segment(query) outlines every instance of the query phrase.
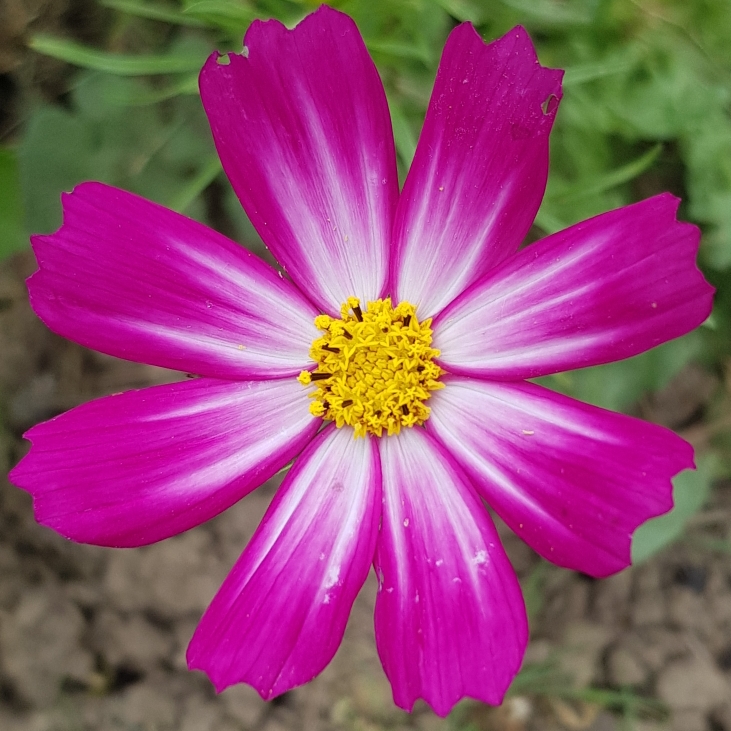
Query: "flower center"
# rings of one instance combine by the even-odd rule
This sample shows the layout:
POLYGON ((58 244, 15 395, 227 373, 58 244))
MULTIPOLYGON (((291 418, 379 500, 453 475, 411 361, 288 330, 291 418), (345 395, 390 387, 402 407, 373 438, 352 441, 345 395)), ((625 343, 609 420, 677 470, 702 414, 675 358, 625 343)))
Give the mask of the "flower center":
POLYGON ((399 433, 401 428, 424 424, 431 410, 424 403, 433 391, 445 385, 438 380, 444 372, 433 360, 440 352, 430 347, 432 341, 431 318, 419 324, 412 304, 403 301, 393 308, 390 298, 369 302, 365 313, 361 310, 359 300, 352 296, 341 308, 341 319, 335 319, 327 315, 319 315, 314 323, 324 334, 311 345, 310 356, 318 364, 314 371, 303 371, 297 378, 302 385, 315 385, 310 406, 312 414, 335 422, 338 428, 347 424, 354 428, 356 438, 369 432, 380 437, 384 430, 390 435, 399 433))

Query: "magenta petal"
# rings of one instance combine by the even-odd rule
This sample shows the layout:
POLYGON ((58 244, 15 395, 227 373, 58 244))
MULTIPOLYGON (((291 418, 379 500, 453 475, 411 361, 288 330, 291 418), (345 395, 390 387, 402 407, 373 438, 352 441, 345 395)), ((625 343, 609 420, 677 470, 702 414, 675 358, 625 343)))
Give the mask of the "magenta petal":
POLYGON ((667 193, 596 217, 532 244, 468 289, 439 315, 434 324, 434 345, 441 350, 440 361, 452 373, 504 379, 523 379, 627 358, 686 333, 702 323, 711 312, 713 290, 695 264, 700 234, 698 227, 675 220, 679 200, 667 193))
POLYGON ((527 639, 527 620, 520 588, 489 515, 457 465, 422 429, 413 428, 379 441, 382 466, 384 510, 375 563, 379 584, 375 613, 376 642, 383 666, 393 687, 394 701, 409 711, 418 697, 424 699, 442 717, 465 695, 493 704, 499 704, 521 663, 527 639))
POLYGON ((340 644, 352 604, 366 578, 372 561, 381 511, 378 452, 372 439, 354 439, 352 429, 330 427, 321 433, 295 463, 259 527, 203 617, 188 647, 188 666, 205 671, 218 691, 241 681, 252 685, 266 700, 313 679, 328 664, 340 644))
POLYGON ((201 95, 223 166, 246 212, 267 246, 296 283, 324 310, 336 315, 348 296, 358 296, 363 302, 376 299, 384 292, 388 265, 388 244, 399 190, 391 124, 382 82, 352 19, 324 5, 290 32, 278 21, 255 21, 246 33, 244 54, 229 54, 224 65, 215 55, 208 60, 200 76, 201 95))
POLYGON ((641 523, 672 508, 672 476, 693 466, 693 447, 669 430, 643 421, 590 406, 529 383, 501 383, 449 376, 444 389, 435 393, 430 402, 432 412, 427 427, 462 465, 485 500, 511 528, 537 552, 553 563, 601 578, 629 566, 632 533, 641 523))
POLYGON ((561 71, 541 67, 527 32, 519 26, 487 46, 468 23, 453 30, 445 47, 415 158, 405 183, 397 213, 394 232, 396 252, 391 269, 396 300, 407 300, 418 306, 420 319, 436 314, 473 281, 516 251, 536 216, 545 188, 548 166, 548 138, 561 95, 561 71))
POLYGON ((294 288, 261 260, 211 229, 139 197, 100 183, 84 183, 62 197, 65 223, 55 234, 33 237, 33 245, 40 268, 29 280, 30 301, 38 315, 52 330, 87 347, 122 358, 218 378, 268 378, 296 374, 309 365, 309 348, 318 331, 314 328, 315 309, 294 288))
POLYGON ((10 480, 33 495, 36 520, 73 540, 100 545, 126 547, 147 544, 180 533, 213 517, 253 490, 298 454, 317 429, 320 422, 309 414, 306 394, 296 379, 248 382, 226 382, 198 379, 119 394, 92 401, 31 429, 26 435, 33 447, 10 474, 10 480))

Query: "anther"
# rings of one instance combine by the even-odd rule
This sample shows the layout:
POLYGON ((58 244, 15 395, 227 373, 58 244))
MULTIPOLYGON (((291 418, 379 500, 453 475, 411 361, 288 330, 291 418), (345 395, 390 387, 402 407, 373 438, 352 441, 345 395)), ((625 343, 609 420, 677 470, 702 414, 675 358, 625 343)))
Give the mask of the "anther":
POLYGON ((353 400, 351 399, 347 399, 342 402, 341 405, 343 408, 351 406, 353 404, 353 400))
POLYGON ((345 329, 343 329, 342 333, 344 337, 345 337, 349 340, 351 340, 353 339, 353 335, 345 329))
POLYGON ((332 353, 337 354, 340 352, 340 349, 332 347, 327 345, 323 345, 322 347, 321 345, 321 349, 332 353))
POLYGON ((410 415, 409 414, 410 412, 407 405, 403 404, 401 407, 402 412, 404 416, 410 415))
POLYGON ((314 381, 325 380, 331 377, 332 375, 333 374, 320 372, 321 373, 312 373, 311 376, 311 380, 314 381))
POLYGON ((411 315, 409 313, 403 320, 403 325, 404 327, 408 327, 410 323, 411 319, 411 315))
POLYGON ((362 311, 359 305, 355 305, 351 308, 356 317, 359 322, 363 322, 363 318, 362 311))

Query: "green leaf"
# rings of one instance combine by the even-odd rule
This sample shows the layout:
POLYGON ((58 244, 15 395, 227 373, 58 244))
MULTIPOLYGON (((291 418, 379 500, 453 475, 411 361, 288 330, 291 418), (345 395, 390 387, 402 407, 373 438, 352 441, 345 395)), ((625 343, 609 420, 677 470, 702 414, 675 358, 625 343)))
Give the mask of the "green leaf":
POLYGON ((556 2, 556 0, 501 0, 502 4, 548 26, 576 26, 589 25, 593 19, 588 7, 595 3, 588 3, 583 0, 579 3, 556 2))
POLYGON ((473 3, 466 0, 433 0, 433 2, 439 6, 450 15, 457 20, 461 22, 470 22, 477 25, 483 22, 483 14, 473 3))
POLYGON ((107 105, 126 107, 147 106, 180 96, 191 95, 198 95, 199 91, 198 82, 198 73, 180 77, 173 83, 157 88, 141 85, 140 80, 121 77, 111 77, 122 83, 117 85, 107 84, 104 89, 105 95, 101 101, 107 105))
POLYGON ((107 182, 108 167, 95 160, 95 136, 91 125, 72 114, 56 107, 41 107, 31 116, 19 148, 18 154, 28 230, 37 233, 47 233, 57 229, 61 222, 60 192, 71 190, 81 180, 92 178, 107 182))
POLYGON ((626 183, 639 176, 653 165, 659 156, 663 147, 662 143, 658 143, 638 158, 619 168, 612 170, 605 174, 591 179, 584 179, 578 183, 567 187, 549 197, 548 202, 557 202, 562 204, 571 203, 595 195, 603 193, 610 189, 626 183))
POLYGON ((30 39, 29 46, 35 51, 81 67, 123 76, 152 75, 198 71, 202 66, 206 58, 188 54, 143 55, 135 56, 108 52, 84 46, 75 42, 38 33, 30 39))
POLYGON ((259 17, 259 13, 251 7, 245 4, 231 0, 201 0, 185 7, 184 13, 199 20, 209 26, 216 27, 228 32, 234 36, 241 37, 252 21, 259 17))
POLYGON ((548 562, 541 559, 532 569, 522 582, 521 587, 525 602, 527 615, 531 620, 535 618, 543 606, 545 594, 544 590, 549 566, 548 562))
POLYGON ((173 7, 152 2, 141 2, 138 0, 99 0, 102 5, 134 16, 166 22, 171 24, 188 26, 193 27, 203 27, 206 25, 196 18, 185 15, 173 7))
POLYGON ((221 172, 222 168, 220 160, 218 156, 214 156, 205 164, 194 178, 180 191, 177 194, 170 204, 170 208, 178 212, 183 213, 193 202, 213 181, 221 172))
POLYGON ((555 214, 551 209, 551 202, 545 198, 534 220, 535 225, 547 234, 555 233, 568 227, 569 223, 564 221, 555 214))
POLYGON ((369 39, 364 42, 371 53, 382 54, 399 58, 416 60, 421 61, 427 65, 431 64, 431 55, 428 48, 420 45, 398 41, 369 39))
POLYGON ((206 186, 202 169, 215 154, 206 118, 198 98, 180 96, 164 107, 125 107, 108 103, 108 87, 121 94, 120 86, 135 81, 93 72, 82 72, 79 76, 71 98, 70 111, 48 106, 41 107, 31 115, 18 151, 28 230, 41 233, 54 230, 61 222, 59 195, 85 180, 99 180, 134 192, 166 205, 172 203, 186 208, 186 215, 205 219, 205 207, 196 198, 201 185, 206 186))
POLYGON ((687 520, 703 507, 709 495, 716 468, 716 459, 711 455, 705 455, 697 458, 697 471, 687 470, 679 474, 673 481, 674 507, 670 512, 646 522, 635 531, 632 542, 632 564, 641 563, 681 536, 687 520))
POLYGON ((417 141, 416 137, 401 107, 393 100, 389 98, 389 107, 391 116, 396 149, 402 162, 406 169, 410 166, 415 153, 417 141))
POLYGON ((565 73, 563 79, 563 87, 568 88, 617 74, 623 73, 632 68, 636 61, 631 55, 603 60, 599 62, 593 62, 569 67, 565 69, 565 73))
POLYGON ((28 239, 23 224, 23 210, 18 162, 15 153, 11 150, 4 148, 0 148, 0 259, 27 247, 28 239))
POLYGON ((680 338, 672 340, 632 358, 603 365, 571 371, 537 379, 542 385, 603 408, 614 410, 626 409, 646 392, 661 390, 692 359, 698 356, 703 344, 703 336, 696 330, 680 338))

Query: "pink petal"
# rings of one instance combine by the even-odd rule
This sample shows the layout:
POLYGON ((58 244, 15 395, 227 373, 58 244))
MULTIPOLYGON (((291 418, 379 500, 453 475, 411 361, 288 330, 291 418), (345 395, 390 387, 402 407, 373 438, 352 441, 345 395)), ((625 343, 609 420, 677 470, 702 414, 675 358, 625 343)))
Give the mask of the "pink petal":
POLYGON ((36 520, 73 540, 100 545, 124 547, 146 544, 180 533, 213 517, 253 490, 296 456, 316 432, 320 421, 309 414, 306 393, 295 379, 247 382, 226 382, 198 379, 119 394, 92 401, 33 428, 26 435, 33 447, 9 476, 12 482, 33 494, 36 520))
POLYGON ((31 303, 42 320, 55 332, 90 348, 123 358, 219 378, 269 378, 296 374, 309 364, 308 350, 318 333, 313 322, 317 312, 292 286, 258 258, 209 228, 132 194, 100 183, 84 183, 63 196, 64 225, 53 235, 32 237, 40 269, 29 280, 31 303))
POLYGON ((474 280, 516 251, 536 216, 545 188, 548 166, 548 138, 561 94, 561 71, 541 67, 527 32, 519 26, 487 46, 469 23, 454 29, 445 47, 416 154, 399 203, 394 233, 397 250, 391 269, 397 300, 407 300, 419 306, 419 318, 435 315, 474 280))
POLYGON ((295 463, 256 532, 203 617, 191 641, 187 655, 189 667, 206 671, 218 691, 241 681, 252 685, 266 700, 313 679, 328 664, 340 644, 352 604, 366 578, 374 552, 380 514, 380 472, 377 449, 372 439, 354 439, 352 429, 331 427, 320 434, 295 463))
POLYGON ((255 21, 246 33, 244 54, 228 54, 224 63, 215 55, 208 60, 200 76, 201 95, 223 166, 242 204, 262 239, 292 278, 322 309, 336 315, 348 296, 357 296, 364 302, 378 298, 384 291, 388 265, 387 250, 398 193, 396 165, 390 118, 382 84, 353 20, 325 5, 290 31, 277 21, 255 21))
POLYGON ((632 533, 641 523, 673 507, 671 477, 693 465, 693 447, 665 428, 578 402, 531 383, 501 383, 449 376, 444 389, 435 393, 430 401, 432 411, 427 427, 464 467, 483 498, 514 531, 537 552, 553 563, 601 578, 629 566, 632 533))
POLYGON ((475 284, 443 311, 434 323, 434 347, 441 349, 441 362, 450 372, 502 379, 522 379, 624 359, 691 331, 710 315, 713 291, 695 264, 700 232, 695 226, 675 220, 679 200, 666 193, 648 200, 594 217, 529 246, 475 284))
POLYGON ((468 696, 493 704, 499 704, 521 663, 527 639, 527 621, 520 587, 488 514, 456 464, 421 428, 405 429, 396 437, 386 437, 379 442, 383 474, 384 510, 375 563, 380 586, 375 609, 376 642, 383 666, 393 688, 395 703, 409 711, 417 698, 422 698, 442 717, 463 697, 468 696))

